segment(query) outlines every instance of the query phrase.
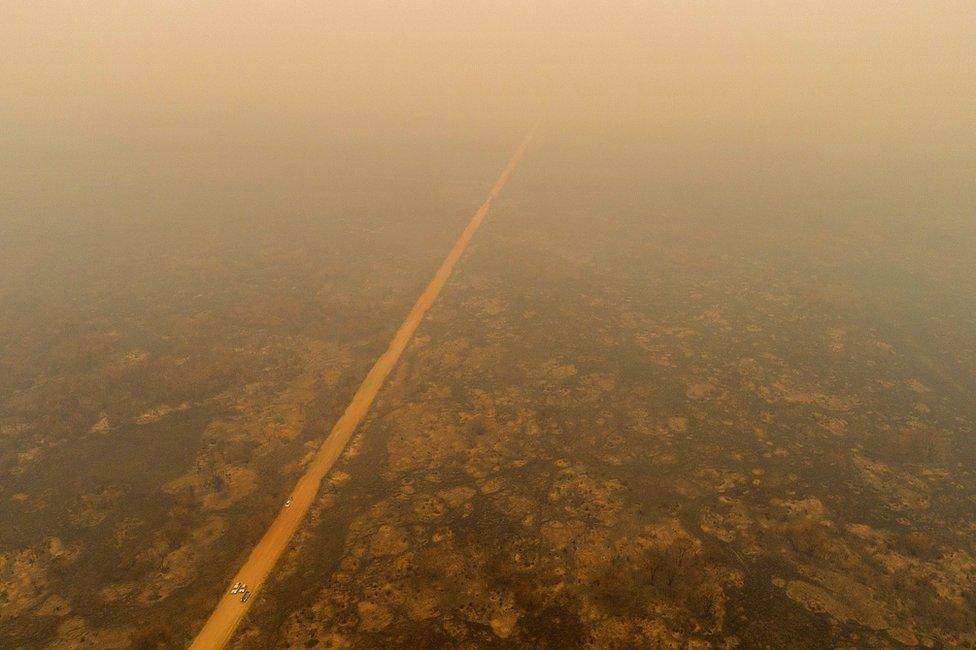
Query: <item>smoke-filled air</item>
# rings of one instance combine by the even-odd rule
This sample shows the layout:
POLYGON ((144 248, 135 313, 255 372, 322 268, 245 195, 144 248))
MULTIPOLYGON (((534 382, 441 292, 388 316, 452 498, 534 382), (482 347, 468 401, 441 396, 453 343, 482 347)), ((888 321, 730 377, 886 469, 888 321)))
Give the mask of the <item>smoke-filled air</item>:
POLYGON ((442 1, 36 2, 9 0, 0 10, 0 645, 19 649, 518 648, 976 648, 976 4, 970 1, 442 1))

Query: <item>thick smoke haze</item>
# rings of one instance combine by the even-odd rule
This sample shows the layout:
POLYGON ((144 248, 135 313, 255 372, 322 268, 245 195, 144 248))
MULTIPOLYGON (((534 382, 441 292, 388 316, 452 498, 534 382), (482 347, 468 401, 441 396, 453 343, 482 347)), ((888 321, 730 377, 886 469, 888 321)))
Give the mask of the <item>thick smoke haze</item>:
MULTIPOLYGON (((915 219, 964 225, 971 215, 976 157, 976 10, 970 2, 715 2, 630 2, 626 3, 554 2, 119 3, 98 1, 82 3, 7 2, 0 27, 2 103, 0 107, 4 214, 6 245, 69 232, 71 227, 221 221, 220 209, 203 216, 194 206, 235 194, 296 196, 311 181, 452 173, 456 179, 483 178, 537 118, 544 124, 539 140, 568 162, 587 158, 608 176, 620 175, 654 184, 676 183, 729 209, 763 199, 753 218, 774 219, 777 208, 804 212, 803 201, 819 201, 824 214, 854 188, 900 205, 925 206, 915 219)), ((868 218, 847 209, 845 219, 868 218)))
POLYGON ((134 139, 149 129, 253 128, 263 133, 373 131, 411 129, 487 132, 521 127, 542 113, 549 123, 583 130, 598 128, 626 132, 762 130, 774 137, 796 132, 811 140, 853 134, 915 144, 936 135, 947 143, 973 129, 973 42, 976 38, 976 10, 967 2, 896 3, 880 2, 633 2, 605 5, 587 2, 397 3, 122 3, 98 1, 86 3, 6 3, 0 34, 5 47, 0 73, 4 86, 3 114, 9 135, 79 129, 119 131, 128 126, 134 139))
POLYGON ((0 59, 3 228, 8 263, 60 239, 68 252, 78 248, 91 227, 144 233, 226 225, 237 201, 270 229, 305 192, 354 178, 379 184, 392 177, 485 181, 530 124, 541 118, 540 143, 568 177, 584 159, 599 177, 629 179, 628 194, 636 187, 667 187, 728 215, 749 210, 751 219, 782 223, 814 214, 874 224, 878 218, 968 229, 976 190, 976 10, 970 2, 889 3, 885 2, 630 2, 626 3, 554 2, 119 3, 98 1, 82 3, 7 2, 0 28, 0 59))
POLYGON ((976 7, 974 0, 318 1, 6 0, 0 4, 0 647, 209 648, 334 647, 976 647, 976 7))

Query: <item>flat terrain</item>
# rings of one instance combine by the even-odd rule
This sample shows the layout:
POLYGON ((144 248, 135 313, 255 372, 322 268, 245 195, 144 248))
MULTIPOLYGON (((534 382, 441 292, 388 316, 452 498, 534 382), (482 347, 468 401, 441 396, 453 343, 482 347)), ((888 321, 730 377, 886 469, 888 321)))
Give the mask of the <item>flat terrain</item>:
MULTIPOLYGON (((706 143, 671 155, 668 142, 570 141, 566 134, 544 133, 500 197, 318 492, 305 519, 251 606, 230 647, 863 647, 976 645, 976 310, 974 197, 959 185, 900 188, 876 176, 822 177, 786 158, 748 169, 714 160, 706 143)), ((4 647, 183 647, 202 627, 429 280, 515 145, 514 140, 495 146, 373 152, 378 168, 312 169, 234 198, 228 187, 259 187, 260 177, 227 175, 153 207, 187 216, 183 228, 130 231, 121 225, 72 232, 8 254, 0 281, 0 644, 4 647)))
POLYGON ((571 159, 543 148, 529 157, 380 396, 369 420, 329 479, 309 522, 234 642, 234 647, 682 647, 967 646, 976 643, 976 481, 972 439, 976 418, 972 396, 976 340, 971 311, 971 259, 947 237, 972 238, 972 227, 961 220, 904 240, 816 215, 816 204, 760 215, 769 205, 728 202, 713 189, 689 187, 677 198, 667 179, 640 179, 590 149, 571 159), (916 255, 931 245, 946 252, 939 268, 920 266, 916 255))
POLYGON ((505 166, 485 200, 476 211, 395 334, 387 349, 381 354, 356 391, 350 403, 307 465, 305 471, 276 517, 234 578, 234 585, 244 585, 244 596, 237 597, 240 587, 230 590, 220 601, 203 628, 195 637, 191 647, 204 649, 225 646, 250 607, 249 597, 252 593, 256 595, 292 539, 316 497, 324 479, 369 411, 385 380, 396 365, 419 325, 443 289, 456 265, 521 159, 532 138, 531 131, 519 146, 505 166))
MULTIPOLYGON (((183 646, 200 626, 282 504, 309 460, 491 186, 517 139, 478 152, 429 147, 420 150, 409 140, 367 152, 332 151, 333 158, 304 157, 302 175, 272 177, 239 152, 220 152, 219 170, 187 168, 179 195, 161 193, 173 179, 148 175, 134 162, 131 175, 111 179, 130 191, 98 195, 101 169, 80 180, 58 210, 117 215, 93 225, 65 220, 55 232, 10 225, 0 263, 0 520, 0 647, 183 646)), ((276 160, 284 167, 295 155, 283 151, 276 160)))

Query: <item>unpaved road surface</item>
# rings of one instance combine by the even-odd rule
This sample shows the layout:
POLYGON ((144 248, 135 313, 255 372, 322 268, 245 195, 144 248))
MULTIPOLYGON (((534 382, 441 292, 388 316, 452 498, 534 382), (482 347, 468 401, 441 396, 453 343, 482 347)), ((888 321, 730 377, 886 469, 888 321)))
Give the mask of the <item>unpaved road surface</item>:
POLYGON ((229 587, 190 646, 201 650, 224 647, 253 603, 263 584, 304 518, 317 494, 321 483, 364 418, 388 375, 397 362, 424 316, 434 302, 453 271, 454 267, 487 214, 493 201, 500 193, 522 157, 533 135, 534 128, 524 139, 502 171, 486 199, 475 213, 396 333, 388 347, 365 377, 344 413, 337 421, 307 469, 290 494, 291 507, 283 507, 268 529, 252 551, 244 564, 228 583, 245 582, 252 593, 247 603, 242 603, 239 595, 230 594, 229 587))

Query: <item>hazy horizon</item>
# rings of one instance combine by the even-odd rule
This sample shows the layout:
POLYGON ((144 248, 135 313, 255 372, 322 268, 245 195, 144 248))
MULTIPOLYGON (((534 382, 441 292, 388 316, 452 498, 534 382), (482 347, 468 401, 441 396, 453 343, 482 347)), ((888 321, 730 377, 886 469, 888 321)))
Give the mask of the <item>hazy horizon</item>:
POLYGON ((964 647, 976 645, 976 42, 976 3, 957 1, 482 2, 14 2, 0 21, 0 627, 2 647, 184 648, 214 612, 234 648, 345 647, 964 647), (230 591, 266 529, 288 519, 297 527, 279 556, 258 553, 269 577, 248 578, 252 592, 230 591), (339 443, 330 434, 378 358, 387 371, 339 443), (483 219, 440 292, 423 292, 466 226, 483 219), (434 302, 406 336, 393 336, 421 294, 434 302), (327 457, 321 487, 292 491, 319 461, 327 457), (506 163, 536 124, 517 167, 506 163))

